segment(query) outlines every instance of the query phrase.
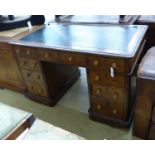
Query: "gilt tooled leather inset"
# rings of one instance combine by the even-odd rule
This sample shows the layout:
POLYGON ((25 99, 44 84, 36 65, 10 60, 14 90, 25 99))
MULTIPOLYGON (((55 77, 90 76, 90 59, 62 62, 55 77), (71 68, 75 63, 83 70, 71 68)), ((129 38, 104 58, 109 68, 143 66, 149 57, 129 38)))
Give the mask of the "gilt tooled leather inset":
POLYGON ((137 75, 139 76, 137 77, 151 79, 155 79, 155 47, 153 47, 149 49, 146 54, 143 58, 140 64, 137 75))

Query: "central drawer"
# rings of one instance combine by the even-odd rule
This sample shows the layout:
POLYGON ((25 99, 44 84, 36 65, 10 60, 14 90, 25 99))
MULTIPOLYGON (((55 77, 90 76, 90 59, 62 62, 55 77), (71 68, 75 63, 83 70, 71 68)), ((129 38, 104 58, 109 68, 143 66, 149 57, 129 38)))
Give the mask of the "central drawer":
POLYGON ((43 50, 39 49, 38 51, 37 49, 37 55, 39 60, 43 60, 47 61, 58 62, 60 61, 59 54, 51 50, 43 50))
POLYGON ((61 53, 60 56, 61 63, 68 64, 77 65, 75 66, 85 67, 86 65, 85 59, 85 55, 74 54, 68 53, 61 53))

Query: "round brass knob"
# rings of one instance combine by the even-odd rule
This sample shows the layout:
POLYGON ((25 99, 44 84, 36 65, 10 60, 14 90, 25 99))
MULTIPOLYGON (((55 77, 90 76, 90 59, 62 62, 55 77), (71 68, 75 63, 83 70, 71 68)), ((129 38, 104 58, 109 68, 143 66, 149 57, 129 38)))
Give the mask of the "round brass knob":
POLYGON ((112 65, 113 68, 116 68, 117 67, 117 63, 115 62, 113 62, 112 65))
POLYGON ((117 99, 118 95, 116 92, 113 96, 114 99, 117 99))
POLYGON ((69 56, 71 57, 68 57, 68 61, 71 62, 73 61, 73 57, 69 56))
POLYGON ((113 109, 113 114, 116 114, 117 112, 117 110, 115 109, 113 109))
POLYGON ((101 109, 101 105, 99 103, 97 106, 98 111, 99 110, 101 109))
POLYGON ((41 88, 37 91, 40 93, 44 92, 43 91, 43 89, 41 88))
POLYGON ((47 58, 49 58, 49 54, 47 53, 45 53, 44 57, 47 58))
POLYGON ((98 66, 99 64, 98 60, 96 60, 93 62, 94 66, 98 66))
POLYGON ((99 81, 100 78, 97 74, 95 77, 95 81, 99 81))
POLYGON ((16 53, 19 54, 20 52, 20 50, 18 49, 16 49, 16 53))
POLYGON ((40 75, 37 75, 37 79, 39 80, 40 79, 40 75))
POLYGON ((27 55, 30 55, 30 51, 28 49, 26 52, 27 55))
POLYGON ((98 96, 101 92, 101 89, 98 88, 96 91, 96 93, 98 96))

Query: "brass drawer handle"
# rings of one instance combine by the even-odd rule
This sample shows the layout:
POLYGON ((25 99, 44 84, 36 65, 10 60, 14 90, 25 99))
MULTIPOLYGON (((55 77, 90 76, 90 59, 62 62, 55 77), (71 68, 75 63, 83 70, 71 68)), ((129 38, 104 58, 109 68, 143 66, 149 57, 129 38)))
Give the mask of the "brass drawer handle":
POLYGON ((97 74, 95 77, 95 81, 99 81, 100 79, 100 78, 97 74))
POLYGON ((113 62, 112 65, 113 68, 116 68, 117 67, 117 63, 115 62, 113 62))
POLYGON ((98 66, 99 64, 98 60, 95 60, 93 63, 94 66, 98 66))
POLYGON ((19 54, 20 53, 20 49, 16 49, 16 53, 19 54))
POLYGON ((113 109, 113 114, 117 114, 117 109, 113 109))
POLYGON ((47 53, 45 53, 44 57, 47 58, 49 58, 49 54, 47 53))
POLYGON ((28 49, 26 52, 27 55, 30 55, 30 51, 28 49))
POLYGON ((101 92, 101 89, 98 88, 96 91, 96 93, 98 96, 101 92))
POLYGON ((118 98, 118 94, 116 92, 113 96, 114 99, 117 99, 118 98))
POLYGON ((43 89, 41 88, 37 91, 40 93, 44 92, 43 91, 43 89))
POLYGON ((69 58, 68 56, 68 61, 71 62, 73 61, 73 57, 71 55, 69 58))
POLYGON ((99 110, 101 109, 101 105, 99 103, 97 106, 98 111, 99 110))

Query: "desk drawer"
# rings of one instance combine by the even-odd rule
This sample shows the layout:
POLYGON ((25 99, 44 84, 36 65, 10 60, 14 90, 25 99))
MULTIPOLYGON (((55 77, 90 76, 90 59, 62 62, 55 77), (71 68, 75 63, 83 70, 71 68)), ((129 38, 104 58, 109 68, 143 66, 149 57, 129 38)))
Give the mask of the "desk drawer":
POLYGON ((90 82, 93 84, 99 84, 104 85, 102 84, 107 84, 115 86, 124 87, 125 85, 125 83, 128 77, 120 76, 121 75, 116 75, 114 78, 110 76, 111 75, 104 72, 100 72, 90 71, 88 74, 90 82))
POLYGON ((22 56, 32 58, 36 58, 37 56, 36 57, 36 53, 35 49, 29 48, 15 47, 15 52, 17 56, 22 56))
POLYGON ((108 101, 100 99, 96 97, 92 97, 92 102, 91 107, 94 112, 104 114, 104 115, 120 119, 126 119, 124 118, 123 109, 123 105, 118 102, 108 101))
POLYGON ((59 58, 60 60, 58 53, 55 52, 51 50, 37 50, 37 55, 40 60, 47 60, 48 61, 49 60, 55 62, 59 62, 60 61, 59 58))
POLYGON ((94 96, 103 97, 103 98, 112 100, 118 102, 123 103, 125 94, 123 93, 125 92, 124 89, 116 87, 104 86, 93 84, 92 87, 92 93, 94 96))
POLYGON ((29 92, 33 94, 41 96, 48 97, 48 95, 47 90, 45 86, 40 84, 35 84, 30 82, 26 82, 26 85, 29 92))
POLYGON ((41 71, 40 62, 36 60, 27 58, 19 57, 18 60, 21 68, 24 69, 25 69, 33 71, 41 71))
POLYGON ((22 70, 22 74, 25 81, 30 81, 36 83, 44 83, 42 74, 37 72, 28 71, 24 70, 22 70))
POLYGON ((86 66, 85 59, 85 55, 73 54, 66 53, 64 54, 63 52, 61 55, 60 53, 60 58, 62 63, 66 64, 70 64, 79 66, 83 67, 81 66, 86 66))
POLYGON ((116 59, 105 58, 93 57, 88 57, 87 61, 88 65, 88 67, 92 69, 105 71, 107 71, 105 72, 110 71, 110 67, 113 67, 116 71, 121 72, 123 73, 124 71, 124 61, 116 59))

